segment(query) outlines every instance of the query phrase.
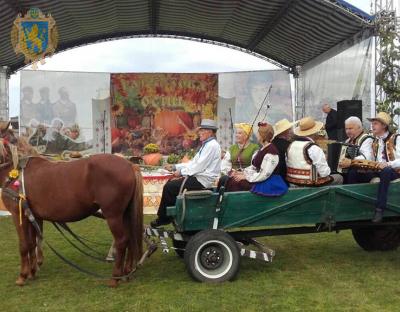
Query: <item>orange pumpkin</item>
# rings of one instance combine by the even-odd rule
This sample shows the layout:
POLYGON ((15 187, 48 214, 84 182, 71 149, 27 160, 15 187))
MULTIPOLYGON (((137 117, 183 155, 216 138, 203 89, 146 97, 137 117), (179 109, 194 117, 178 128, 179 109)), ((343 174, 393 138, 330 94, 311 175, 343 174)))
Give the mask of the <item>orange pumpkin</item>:
POLYGON ((155 115, 154 122, 156 128, 161 128, 165 130, 170 136, 178 136, 184 133, 189 129, 192 129, 193 125, 192 119, 188 113, 183 111, 177 111, 165 110, 159 112, 155 115), (179 118, 186 126, 186 127, 178 122, 179 118))
POLYGON ((142 157, 145 164, 145 165, 154 166, 158 166, 162 157, 162 154, 158 153, 152 153, 144 155, 142 157))

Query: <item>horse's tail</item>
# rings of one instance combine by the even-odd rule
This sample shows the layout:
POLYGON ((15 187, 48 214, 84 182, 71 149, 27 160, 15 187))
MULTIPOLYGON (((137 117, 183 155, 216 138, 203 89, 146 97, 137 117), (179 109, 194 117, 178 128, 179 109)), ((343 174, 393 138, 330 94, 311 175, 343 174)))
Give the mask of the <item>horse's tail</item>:
POLYGON ((139 166, 133 165, 132 167, 134 175, 134 185, 132 197, 129 205, 130 225, 130 234, 129 232, 130 237, 129 241, 132 252, 133 259, 137 263, 140 259, 142 255, 143 251, 143 234, 144 230, 143 225, 143 181, 141 173, 139 166))

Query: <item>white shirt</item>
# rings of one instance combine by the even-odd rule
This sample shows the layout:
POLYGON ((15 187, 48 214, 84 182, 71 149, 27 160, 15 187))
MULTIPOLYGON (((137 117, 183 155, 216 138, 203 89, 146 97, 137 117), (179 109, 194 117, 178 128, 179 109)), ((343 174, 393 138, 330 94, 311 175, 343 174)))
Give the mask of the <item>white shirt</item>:
MULTIPOLYGON (((268 153, 264 156, 262 163, 261 164, 260 171, 257 171, 257 168, 252 165, 244 169, 244 175, 247 181, 251 183, 260 182, 267 180, 272 174, 277 166, 279 162, 279 156, 268 153)), ((257 153, 256 152, 253 156, 253 158, 254 158, 257 153)))
POLYGON ((361 145, 359 150, 360 154, 359 156, 355 157, 355 159, 359 159, 374 160, 373 147, 372 149, 373 138, 366 138, 361 145))
POLYGON ((227 175, 232 169, 231 156, 229 151, 227 151, 224 156, 221 162, 221 173, 225 175, 227 175))
POLYGON ((203 144, 199 151, 190 162, 182 164, 177 164, 175 169, 179 170, 182 176, 193 176, 206 188, 211 188, 216 180, 219 178, 221 170, 221 149, 219 144, 214 137, 212 138, 203 143, 203 144))
MULTIPOLYGON (((308 150, 308 154, 311 160, 312 160, 312 164, 316 167, 317 173, 318 173, 320 177, 326 177, 330 175, 331 171, 331 170, 327 163, 326 157, 323 151, 320 147, 316 145, 312 145, 308 150)), ((315 142, 309 138, 308 138, 311 142, 315 142)))
POLYGON ((395 160, 391 161, 388 161, 383 158, 383 152, 385 147, 385 143, 384 141, 387 137, 389 134, 389 132, 386 132, 383 136, 379 137, 377 137, 378 141, 378 148, 376 161, 379 162, 386 162, 390 165, 389 166, 395 169, 400 168, 400 146, 398 142, 400 140, 398 137, 394 143, 395 143, 395 160))

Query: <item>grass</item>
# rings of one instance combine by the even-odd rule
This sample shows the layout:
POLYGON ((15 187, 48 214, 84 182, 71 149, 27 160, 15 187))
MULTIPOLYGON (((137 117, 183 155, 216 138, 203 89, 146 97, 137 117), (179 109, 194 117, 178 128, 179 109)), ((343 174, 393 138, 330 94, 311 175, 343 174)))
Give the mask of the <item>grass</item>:
MULTIPOLYGON (((136 272, 135 279, 128 283, 123 283, 116 289, 108 289, 105 282, 79 273, 59 260, 49 249, 45 247, 45 261, 36 280, 21 288, 13 285, 19 271, 18 245, 14 225, 9 217, 1 217, 0 225, 0 311, 217 311, 394 311, 398 311, 400 304, 400 255, 399 251, 367 253, 356 245, 349 231, 342 232, 338 235, 331 233, 275 237, 261 240, 277 252, 273 263, 268 264, 248 259, 242 259, 239 273, 236 281, 216 285, 199 283, 191 280, 186 271, 183 261, 172 252, 164 256, 159 250, 136 272)), ((83 258, 63 240, 50 224, 45 224, 45 238, 67 257, 78 262, 83 266, 106 275, 111 274, 111 266, 100 262, 83 258)), ((77 233, 107 243, 111 241, 111 237, 103 221, 94 218, 72 225, 77 233)), ((109 246, 102 246, 105 255, 109 246)))

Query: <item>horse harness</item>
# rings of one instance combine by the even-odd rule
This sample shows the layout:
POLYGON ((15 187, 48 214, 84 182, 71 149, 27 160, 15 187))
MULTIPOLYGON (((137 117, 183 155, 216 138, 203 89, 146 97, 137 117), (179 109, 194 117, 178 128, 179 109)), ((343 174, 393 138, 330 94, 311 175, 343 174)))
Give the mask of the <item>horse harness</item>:
MULTIPOLYGON (((81 267, 65 257, 53 247, 50 243, 43 239, 42 231, 29 205, 25 190, 24 169, 27 167, 30 157, 19 159, 17 167, 11 170, 2 188, 2 193, 18 204, 19 216, 19 225, 22 226, 22 214, 25 215, 34 228, 40 240, 45 242, 48 247, 64 262, 77 270, 88 275, 105 280, 110 278, 109 276, 104 276, 81 267)), ((88 249, 100 255, 101 254, 89 246, 83 241, 86 238, 81 237, 73 232, 66 223, 52 222, 57 231, 76 249, 83 254, 93 259, 100 261, 107 262, 104 258, 92 255, 79 247, 70 240, 63 231, 63 230, 68 233, 78 242, 88 249)), ((146 242, 148 245, 148 249, 142 256, 142 257, 138 263, 139 266, 143 264, 144 260, 154 252, 156 248, 155 246, 146 242)), ((119 280, 128 278, 136 271, 136 267, 132 271, 122 276, 116 277, 110 277, 113 279, 119 280)), ((0 164, 0 167, 9 166, 11 163, 0 164)))
POLYGON ((19 217, 19 225, 22 226, 22 214, 24 214, 33 225, 40 239, 42 239, 42 233, 40 227, 35 218, 30 208, 26 195, 25 189, 24 170, 28 163, 30 158, 25 158, 19 159, 17 167, 11 170, 4 185, 3 184, 2 192, 12 200, 18 203, 19 217))

